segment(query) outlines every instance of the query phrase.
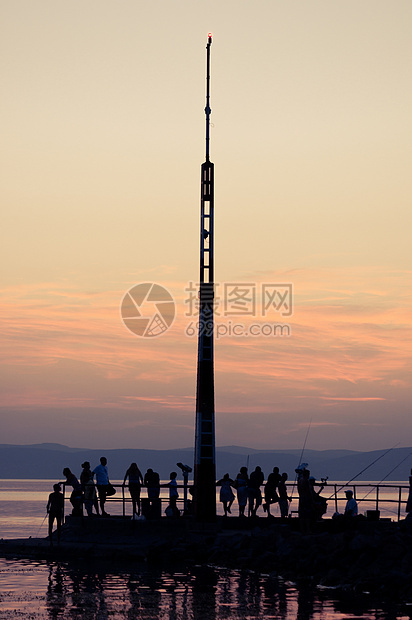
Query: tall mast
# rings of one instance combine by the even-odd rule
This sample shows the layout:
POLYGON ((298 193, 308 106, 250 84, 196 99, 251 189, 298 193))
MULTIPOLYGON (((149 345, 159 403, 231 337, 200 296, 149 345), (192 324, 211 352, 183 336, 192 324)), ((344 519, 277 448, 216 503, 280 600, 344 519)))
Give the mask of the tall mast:
POLYGON ((201 167, 200 261, 199 322, 197 375, 195 456, 194 467, 194 507, 197 520, 209 522, 216 520, 216 477, 215 454, 215 414, 214 391, 214 355, 213 351, 214 331, 214 164, 210 162, 209 154, 210 138, 210 50, 213 36, 209 33, 207 47, 206 108, 206 160, 201 167))

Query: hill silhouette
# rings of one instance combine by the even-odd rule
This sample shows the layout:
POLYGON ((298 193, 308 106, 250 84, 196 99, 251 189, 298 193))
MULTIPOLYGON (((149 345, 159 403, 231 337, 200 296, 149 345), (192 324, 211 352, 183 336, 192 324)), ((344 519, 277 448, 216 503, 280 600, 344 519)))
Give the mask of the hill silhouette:
MULTIPOLYGON (((21 445, 0 444, 0 477, 4 479, 61 479, 63 467, 69 467, 76 475, 80 474, 82 461, 89 460, 93 469, 98 464, 101 455, 107 456, 110 476, 112 480, 123 479, 126 470, 131 462, 137 462, 143 473, 150 467, 157 471, 163 480, 168 478, 170 471, 177 470, 176 463, 180 461, 193 466, 193 448, 186 448, 169 450, 123 449, 100 450, 83 448, 73 448, 59 444, 49 443, 45 444, 21 445)), ((380 481, 385 480, 407 481, 412 467, 412 447, 364 452, 345 450, 305 450, 303 460, 316 478, 327 477, 331 480, 348 481, 352 479, 380 481)), ((260 450, 239 446, 224 446, 216 449, 216 460, 217 478, 221 477, 227 472, 234 478, 241 466, 248 466, 250 472, 259 464, 266 477, 275 466, 288 473, 291 480, 295 476, 294 471, 299 463, 302 450, 260 450)))

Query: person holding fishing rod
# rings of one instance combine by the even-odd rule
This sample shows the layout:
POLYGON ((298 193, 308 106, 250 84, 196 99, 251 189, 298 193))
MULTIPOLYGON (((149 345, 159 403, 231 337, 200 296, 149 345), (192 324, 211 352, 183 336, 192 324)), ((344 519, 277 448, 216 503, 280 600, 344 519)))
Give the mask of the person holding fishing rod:
POLYGON ((49 517, 49 522, 48 537, 50 542, 50 546, 53 546, 53 542, 52 537, 54 520, 56 519, 57 529, 57 541, 59 544, 60 540, 61 530, 63 515, 64 500, 63 495, 61 492, 61 487, 58 483, 53 485, 54 492, 49 495, 46 511, 49 517))
POLYGON ((298 511, 300 527, 302 534, 309 534, 311 530, 311 525, 314 508, 314 504, 310 482, 309 484, 310 471, 302 467, 295 470, 298 475, 297 485, 299 498, 298 511))

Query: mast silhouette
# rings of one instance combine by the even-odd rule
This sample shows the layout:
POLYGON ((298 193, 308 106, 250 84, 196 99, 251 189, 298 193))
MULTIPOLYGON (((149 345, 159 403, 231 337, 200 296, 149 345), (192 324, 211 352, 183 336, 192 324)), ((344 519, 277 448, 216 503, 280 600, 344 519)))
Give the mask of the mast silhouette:
POLYGON ((214 165, 210 160, 210 50, 213 36, 209 33, 207 47, 206 96, 206 159, 201 168, 200 258, 199 320, 197 376, 195 454, 194 469, 194 512, 197 520, 209 522, 216 520, 216 477, 215 454, 215 412, 214 389, 214 217, 214 165))

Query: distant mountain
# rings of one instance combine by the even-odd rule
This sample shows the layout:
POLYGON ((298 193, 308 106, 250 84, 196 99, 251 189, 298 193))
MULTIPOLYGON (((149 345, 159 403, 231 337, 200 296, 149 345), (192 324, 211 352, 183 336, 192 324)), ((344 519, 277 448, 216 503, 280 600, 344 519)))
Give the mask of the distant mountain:
MULTIPOLYGON (((150 467, 159 472, 162 479, 167 479, 171 471, 180 471, 175 464, 180 461, 193 466, 193 449, 189 448, 170 450, 125 449, 99 450, 79 448, 72 448, 59 444, 45 444, 23 445, 0 444, 0 479, 46 479, 57 480, 62 479, 62 469, 68 466, 76 475, 80 474, 82 461, 89 460, 93 469, 99 462, 100 456, 107 456, 110 476, 112 480, 123 479, 126 470, 132 462, 137 462, 143 473, 150 467)), ((329 477, 329 480, 348 481, 352 479, 380 481, 385 480, 407 480, 412 466, 412 447, 366 452, 361 452, 346 450, 305 450, 303 460, 316 478, 329 477)), ((227 472, 234 478, 241 466, 248 466, 250 472, 259 464, 266 476, 277 466, 288 473, 289 479, 293 479, 301 454, 301 450, 258 450, 245 447, 225 446, 217 448, 216 460, 217 478, 221 477, 227 472)))
POLYGON ((13 447, 18 448, 25 447, 29 447, 34 449, 47 450, 59 451, 72 453, 76 452, 80 452, 86 450, 83 448, 73 448, 66 446, 62 444, 54 443, 44 443, 40 444, 30 444, 29 446, 25 446, 10 444, 0 444, 0 450, 4 448, 13 447))

